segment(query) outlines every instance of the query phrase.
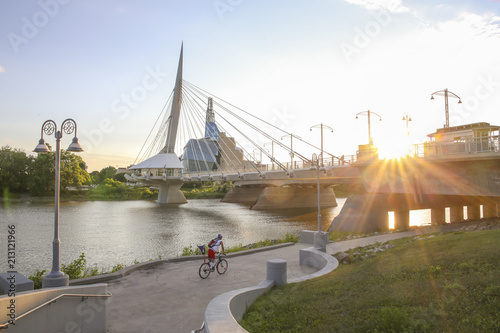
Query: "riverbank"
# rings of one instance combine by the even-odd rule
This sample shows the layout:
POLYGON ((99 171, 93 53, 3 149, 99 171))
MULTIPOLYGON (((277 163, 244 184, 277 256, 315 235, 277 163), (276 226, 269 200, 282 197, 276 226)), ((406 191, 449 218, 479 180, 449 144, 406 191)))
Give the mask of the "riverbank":
MULTIPOLYGON (((430 235, 435 233, 476 231, 498 229, 500 228, 500 218, 493 218, 491 219, 485 219, 465 221, 437 226, 427 226, 410 228, 410 230, 379 232, 367 234, 341 234, 333 235, 330 239, 335 242, 357 239, 396 233, 401 232, 414 231, 418 234, 423 235, 430 235)), ((125 265, 117 263, 109 273, 95 268, 88 267, 83 253, 80 258, 75 260, 70 264, 66 266, 70 268, 72 272, 77 271, 78 273, 70 276, 71 280, 81 279, 99 276, 99 281, 127 275, 129 271, 133 271, 145 267, 153 266, 168 259, 163 260, 161 256, 155 259, 151 259, 147 262, 140 263, 136 261, 131 265, 125 265)), ((293 243, 299 243, 299 237, 288 232, 286 236, 280 239, 269 239, 244 245, 240 244, 236 246, 226 248, 226 253, 230 254, 238 252, 245 254, 250 250, 260 249, 265 250, 267 248, 271 249, 280 244, 293 243)), ((195 248, 191 245, 185 247, 180 255, 173 260, 179 260, 183 257, 187 260, 192 260, 189 257, 195 256, 199 258, 202 254, 199 248, 195 248)), ((354 250, 350 255, 342 256, 344 255, 337 256, 338 262, 353 262, 353 257, 358 257, 368 258, 365 250, 361 250, 361 255, 354 250)), ((381 247, 374 247, 370 253, 374 254, 385 250, 392 247, 383 246, 381 247)), ((29 277, 35 282, 35 286, 39 281, 41 287, 41 278, 42 274, 29 277)))
MULTIPOLYGON (((182 205, 160 205, 151 200, 108 201, 83 201, 61 202, 59 218, 60 260, 61 264, 69 264, 83 253, 91 267, 111 271, 116 264, 131 265, 135 262, 145 262, 159 257, 170 258, 179 256, 185 247, 190 245, 194 248, 202 244, 206 244, 219 233, 224 234, 224 246, 231 247, 255 243, 267 239, 280 239, 288 233, 297 235, 302 230, 314 230, 317 226, 317 212, 313 210, 260 211, 250 210, 248 206, 231 203, 224 203, 217 199, 196 199, 182 205)), ((35 269, 50 269, 52 261, 52 243, 54 236, 54 202, 51 198, 43 202, 11 202, 6 205, 0 205, 0 220, 16 226, 16 269, 27 276, 35 274, 35 269)), ((341 208, 336 207, 322 210, 325 230, 341 208)), ((9 270, 5 262, 0 262, 0 272, 9 270)), ((6 238, 0 237, 0 247, 6 244, 6 238)), ((344 202, 339 198, 339 207, 344 202)))
MULTIPOLYGON (((94 201, 119 201, 142 200, 157 200, 159 191, 155 190, 152 191, 146 188, 134 189, 130 191, 126 191, 111 193, 100 192, 95 190, 77 191, 71 191, 61 194, 60 198, 60 202, 71 202, 94 201)), ((186 190, 181 190, 187 200, 196 199, 222 199, 227 192, 209 189, 190 189, 186 190)), ((4 205, 10 203, 19 203, 28 202, 47 203, 54 202, 55 198, 50 196, 46 197, 35 197, 22 194, 15 195, 9 195, 9 197, 0 197, 0 200, 4 205)))

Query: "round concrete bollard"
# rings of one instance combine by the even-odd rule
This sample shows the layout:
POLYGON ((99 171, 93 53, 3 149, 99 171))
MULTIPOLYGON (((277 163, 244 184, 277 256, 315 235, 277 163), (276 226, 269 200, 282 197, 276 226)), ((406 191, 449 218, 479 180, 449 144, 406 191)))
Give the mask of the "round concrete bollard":
POLYGON ((283 286, 287 284, 287 264, 286 260, 282 259, 271 259, 267 261, 267 279, 274 281, 276 286, 283 286))

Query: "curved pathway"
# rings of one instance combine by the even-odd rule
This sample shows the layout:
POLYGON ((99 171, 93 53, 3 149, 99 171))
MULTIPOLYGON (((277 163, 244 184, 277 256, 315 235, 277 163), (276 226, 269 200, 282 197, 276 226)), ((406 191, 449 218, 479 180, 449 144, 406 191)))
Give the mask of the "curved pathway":
MULTIPOLYGON (((207 279, 203 280, 197 275, 201 260, 178 261, 166 262, 153 268, 148 268, 135 271, 126 276, 109 282, 109 289, 113 295, 110 300, 107 307, 108 329, 109 333, 169 333, 189 332, 201 327, 206 307, 211 300, 218 295, 233 290, 256 285, 266 279, 266 263, 268 259, 287 259, 287 279, 291 280, 314 272, 315 268, 299 266, 299 250, 312 245, 299 243, 294 245, 265 251, 251 253, 243 255, 239 253, 228 257, 229 269, 225 275, 211 274, 207 279)), ((327 244, 327 253, 332 254, 353 248, 394 239, 418 235, 414 230, 407 232, 392 233, 340 242, 331 243, 327 244)))

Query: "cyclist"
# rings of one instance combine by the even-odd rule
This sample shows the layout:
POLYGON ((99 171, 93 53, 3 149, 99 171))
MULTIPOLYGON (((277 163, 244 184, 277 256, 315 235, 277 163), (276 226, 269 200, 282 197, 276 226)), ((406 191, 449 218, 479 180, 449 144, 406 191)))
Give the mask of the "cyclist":
POLYGON ((218 234, 217 238, 216 238, 210 242, 212 244, 209 244, 208 256, 210 260, 210 270, 213 271, 213 267, 215 259, 215 253, 218 252, 220 246, 222 249, 222 251, 225 256, 225 253, 224 246, 222 240, 223 236, 220 234, 218 234))

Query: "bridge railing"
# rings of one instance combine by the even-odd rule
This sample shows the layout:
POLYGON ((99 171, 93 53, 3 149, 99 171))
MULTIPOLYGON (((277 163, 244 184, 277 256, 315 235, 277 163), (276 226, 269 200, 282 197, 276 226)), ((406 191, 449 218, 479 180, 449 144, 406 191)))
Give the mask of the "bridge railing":
POLYGON ((169 168, 165 169, 141 169, 135 170, 130 174, 132 174, 138 177, 143 177, 147 179, 151 177, 179 177, 183 176, 180 169, 172 169, 169 168))
MULTIPOLYGON (((192 170, 183 170, 183 177, 197 176, 195 177, 205 176, 209 176, 225 174, 234 174, 257 173, 275 171, 284 171, 276 164, 255 164, 252 166, 248 166, 227 170, 196 171, 192 170)), ((334 157, 323 159, 323 166, 338 166, 349 165, 353 163, 357 160, 356 155, 343 155, 341 158, 334 157)), ((293 161, 293 163, 289 162, 284 162, 280 163, 285 167, 286 170, 307 169, 311 167, 311 163, 306 161, 293 161)))
POLYGON ((431 157, 447 155, 470 154, 493 153, 500 153, 500 146, 499 135, 495 135, 493 136, 474 138, 468 138, 454 141, 438 142, 428 142, 412 145, 409 150, 408 154, 415 157, 431 157))

